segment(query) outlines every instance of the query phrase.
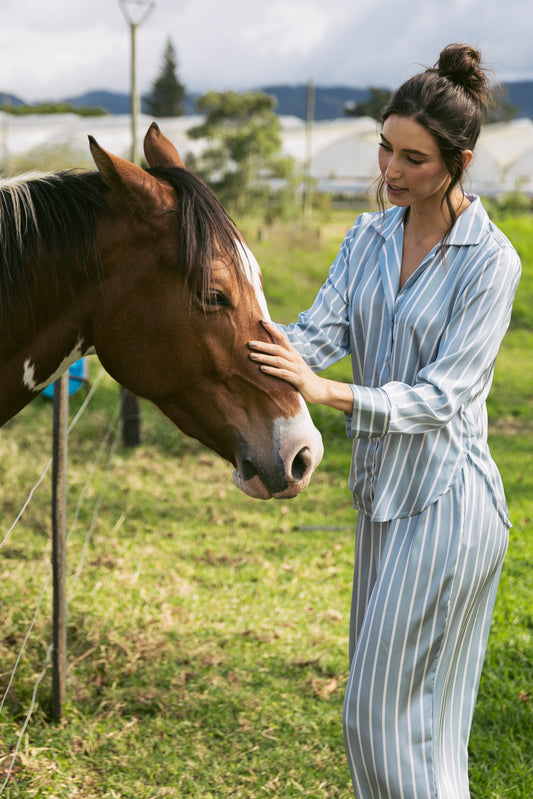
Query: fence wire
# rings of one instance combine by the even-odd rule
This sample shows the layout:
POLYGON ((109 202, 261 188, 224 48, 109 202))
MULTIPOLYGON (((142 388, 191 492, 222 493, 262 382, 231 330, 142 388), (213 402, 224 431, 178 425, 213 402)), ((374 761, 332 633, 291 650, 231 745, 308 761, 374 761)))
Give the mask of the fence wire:
MULTIPOLYGON (((50 458, 45 467, 40 477, 30 491, 29 495, 11 526, 6 532, 4 537, 0 543, 0 549, 6 544, 12 532, 18 523, 33 497, 35 492, 42 483, 48 472, 52 463, 52 458, 50 458)), ((92 398, 100 381, 105 373, 103 369, 101 369, 94 380, 86 397, 67 429, 69 435, 81 417, 92 398)))
MULTIPOLYGON (((99 492, 94 505, 91 523, 87 530, 78 563, 70 582, 68 601, 72 598, 74 588, 81 575, 91 537, 97 525, 99 511, 104 497, 112 462, 119 440, 117 433, 120 422, 121 401, 119 399, 95 457, 89 470, 87 478, 80 492, 70 527, 67 536, 67 542, 76 526, 84 499, 102 456, 108 447, 108 455, 99 492)), ((35 708, 39 687, 50 666, 53 643, 50 643, 45 655, 40 672, 34 684, 30 706, 13 749, 6 757, 11 758, 4 780, 0 787, 0 795, 3 793, 10 780, 23 739, 35 708)), ((52 579, 52 568, 50 568, 46 578, 31 621, 13 668, 8 685, 0 703, 0 712, 2 712, 6 699, 14 681, 19 664, 34 627, 43 601, 52 579)), ((69 436, 91 400, 104 373, 102 368, 94 380, 85 399, 67 429, 69 436)), ((0 547, 4 545, 26 509, 34 494, 49 470, 52 460, 50 459, 37 482, 33 487, 20 512, 2 540, 0 547)))

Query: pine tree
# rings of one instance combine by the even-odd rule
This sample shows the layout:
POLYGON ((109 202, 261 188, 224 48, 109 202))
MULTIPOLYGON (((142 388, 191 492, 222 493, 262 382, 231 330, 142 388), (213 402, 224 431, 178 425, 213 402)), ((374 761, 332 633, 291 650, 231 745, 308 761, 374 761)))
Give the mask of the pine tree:
POLYGON ((144 98, 149 112, 156 117, 170 117, 185 115, 185 99, 186 93, 184 85, 177 78, 177 58, 175 49, 170 39, 168 39, 163 55, 161 70, 159 75, 152 85, 151 93, 144 98))

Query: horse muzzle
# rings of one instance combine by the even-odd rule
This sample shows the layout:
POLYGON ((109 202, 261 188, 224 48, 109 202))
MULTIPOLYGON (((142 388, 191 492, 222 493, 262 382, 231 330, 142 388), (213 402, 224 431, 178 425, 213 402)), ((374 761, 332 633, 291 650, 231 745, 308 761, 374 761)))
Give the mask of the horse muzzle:
POLYGON ((264 500, 272 498, 281 499, 288 499, 296 496, 307 487, 313 473, 323 457, 323 445, 321 435, 313 424, 305 405, 298 415, 291 419, 279 418, 274 423, 273 439, 274 447, 269 453, 262 452, 258 446, 253 447, 253 455, 245 454, 237 458, 237 466, 233 473, 233 479, 236 486, 251 497, 264 500))

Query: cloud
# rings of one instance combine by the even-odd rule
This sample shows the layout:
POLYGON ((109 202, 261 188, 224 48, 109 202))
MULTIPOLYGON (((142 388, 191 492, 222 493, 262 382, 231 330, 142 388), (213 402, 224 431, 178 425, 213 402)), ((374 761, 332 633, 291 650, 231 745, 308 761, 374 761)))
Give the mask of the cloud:
MULTIPOLYGON (((137 61, 139 86, 144 92, 158 75, 167 38, 171 39, 177 51, 179 77, 190 91, 230 88, 243 89, 276 83, 301 83, 310 78, 322 85, 394 86, 425 64, 435 63, 441 48, 452 41, 466 41, 479 46, 500 79, 533 78, 533 58, 528 35, 533 19, 533 7, 529 0, 448 0, 440 5, 431 0, 375 0, 371 3, 357 3, 349 0, 272 0, 268 3, 252 3, 248 0, 154 0, 153 10, 137 32, 137 61)), ((17 93, 30 100, 63 97, 94 88, 127 91, 129 87, 130 32, 117 0, 92 0, 88 3, 57 0, 47 5, 40 0, 3 0, 0 12, 0 90, 17 93)))

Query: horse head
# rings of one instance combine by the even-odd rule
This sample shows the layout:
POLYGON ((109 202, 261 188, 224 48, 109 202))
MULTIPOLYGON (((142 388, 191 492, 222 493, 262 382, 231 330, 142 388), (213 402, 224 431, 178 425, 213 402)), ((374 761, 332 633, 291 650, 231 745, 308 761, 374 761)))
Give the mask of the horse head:
POLYGON ((234 464, 234 482, 249 495, 263 499, 293 497, 305 488, 323 453, 322 442, 300 394, 290 385, 261 373, 248 356, 247 341, 267 336, 260 320, 268 317, 258 264, 212 191, 185 167, 174 146, 153 123, 146 136, 143 149, 150 168, 145 170, 103 150, 92 137, 89 144, 97 167, 109 189, 108 200, 113 214, 99 222, 99 242, 104 274, 92 320, 92 343, 103 365, 119 383, 137 395, 151 400, 182 430, 234 464))

